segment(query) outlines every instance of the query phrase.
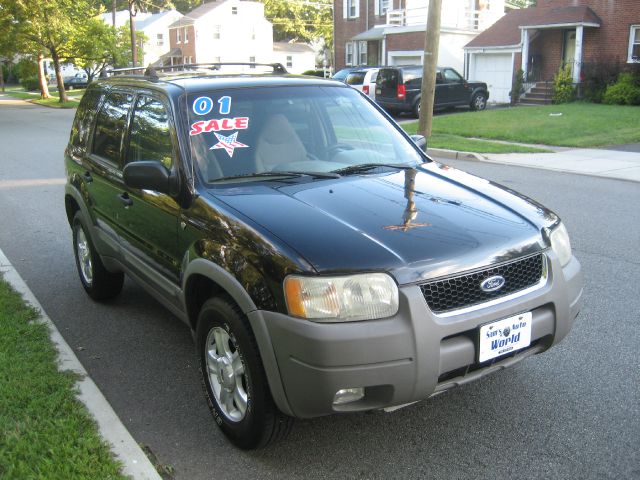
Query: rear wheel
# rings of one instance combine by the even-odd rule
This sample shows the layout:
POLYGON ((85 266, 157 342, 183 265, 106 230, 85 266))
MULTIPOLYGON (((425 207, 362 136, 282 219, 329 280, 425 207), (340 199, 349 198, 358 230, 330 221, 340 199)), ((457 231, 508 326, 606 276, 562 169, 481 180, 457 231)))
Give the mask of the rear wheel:
POLYGON ((476 111, 480 110, 484 110, 486 108, 487 98, 485 94, 480 92, 473 95, 470 106, 471 106, 471 109, 476 111))
POLYGON ((112 273, 106 269, 92 242, 87 230, 79 210, 74 217, 73 222, 73 239, 74 253, 76 264, 82 285, 91 298, 98 301, 107 300, 113 298, 119 294, 122 288, 124 280, 124 275, 122 272, 112 273))
POLYGON ((418 98, 413 107, 412 112, 415 118, 419 118, 421 106, 421 100, 422 99, 418 98))
POLYGON ((289 432, 293 424, 293 419, 280 412, 273 401, 255 339, 246 318, 237 306, 230 299, 223 297, 215 297, 204 303, 199 315, 196 335, 198 352, 203 383, 209 406, 215 421, 229 440, 242 449, 252 449, 259 448, 285 437, 289 432))

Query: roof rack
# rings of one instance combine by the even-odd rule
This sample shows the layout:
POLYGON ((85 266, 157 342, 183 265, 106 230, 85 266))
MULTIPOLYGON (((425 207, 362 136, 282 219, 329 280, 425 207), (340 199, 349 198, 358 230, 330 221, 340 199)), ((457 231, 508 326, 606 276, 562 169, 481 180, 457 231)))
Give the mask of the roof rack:
POLYGON ((223 62, 221 63, 199 63, 161 66, 135 67, 113 69, 109 71, 112 75, 127 74, 140 75, 151 80, 155 81, 159 80, 159 73, 183 72, 195 69, 219 70, 225 66, 236 66, 263 67, 272 67, 273 73, 279 75, 288 73, 284 66, 280 63, 266 63, 244 62, 223 62))

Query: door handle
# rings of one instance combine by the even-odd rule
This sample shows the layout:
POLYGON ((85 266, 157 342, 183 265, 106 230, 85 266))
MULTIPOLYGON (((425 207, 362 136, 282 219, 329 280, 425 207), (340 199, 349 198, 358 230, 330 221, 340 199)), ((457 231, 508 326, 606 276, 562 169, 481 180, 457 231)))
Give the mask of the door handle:
POLYGON ((121 201, 124 205, 126 209, 127 208, 133 205, 133 201, 132 200, 129 196, 127 192, 124 192, 116 196, 121 200, 121 201))
POLYGON ((83 175, 84 180, 88 183, 91 183, 93 180, 91 173, 88 171, 86 171, 83 175))

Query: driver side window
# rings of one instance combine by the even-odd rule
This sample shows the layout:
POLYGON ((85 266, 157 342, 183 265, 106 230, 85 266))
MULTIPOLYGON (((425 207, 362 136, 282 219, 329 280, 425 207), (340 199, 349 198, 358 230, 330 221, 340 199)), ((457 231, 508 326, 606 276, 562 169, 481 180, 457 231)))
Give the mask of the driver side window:
POLYGON ((140 95, 137 100, 134 109, 130 133, 129 146, 127 154, 127 162, 146 160, 159 161, 170 171, 173 164, 173 150, 170 132, 168 115, 166 107, 161 101, 149 96, 140 95))

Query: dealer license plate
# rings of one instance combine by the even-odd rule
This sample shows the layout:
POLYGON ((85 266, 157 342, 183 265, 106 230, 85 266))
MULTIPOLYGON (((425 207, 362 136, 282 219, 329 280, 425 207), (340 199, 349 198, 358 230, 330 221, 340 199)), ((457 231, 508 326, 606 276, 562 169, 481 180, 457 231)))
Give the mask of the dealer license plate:
POLYGON ((528 312, 487 324, 480 327, 479 334, 479 362, 481 363, 513 352, 529 346, 531 341, 532 312, 528 312))

